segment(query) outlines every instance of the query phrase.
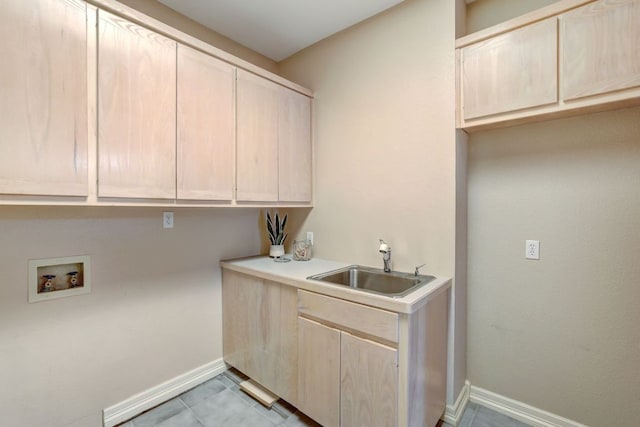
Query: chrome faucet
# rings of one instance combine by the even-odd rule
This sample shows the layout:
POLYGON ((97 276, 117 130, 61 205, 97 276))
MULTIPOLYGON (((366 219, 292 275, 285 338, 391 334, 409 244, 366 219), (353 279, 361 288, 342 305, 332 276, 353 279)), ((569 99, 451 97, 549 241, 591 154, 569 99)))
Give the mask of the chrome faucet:
POLYGON ((391 272, 391 248, 381 239, 379 239, 380 243, 379 250, 379 252, 383 254, 384 272, 388 272, 387 273, 391 272))

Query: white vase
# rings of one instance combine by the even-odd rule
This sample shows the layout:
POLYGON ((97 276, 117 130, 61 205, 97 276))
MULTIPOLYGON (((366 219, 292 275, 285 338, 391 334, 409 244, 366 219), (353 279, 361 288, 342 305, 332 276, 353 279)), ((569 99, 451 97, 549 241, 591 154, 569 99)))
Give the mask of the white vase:
POLYGON ((280 257, 284 255, 285 253, 284 249, 284 245, 271 245, 270 247, 269 256, 273 258, 280 257))

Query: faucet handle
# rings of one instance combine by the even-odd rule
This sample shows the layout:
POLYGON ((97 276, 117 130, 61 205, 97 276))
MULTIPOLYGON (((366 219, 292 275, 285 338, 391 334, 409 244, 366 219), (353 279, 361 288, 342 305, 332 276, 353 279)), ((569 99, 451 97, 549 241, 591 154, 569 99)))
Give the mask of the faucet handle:
POLYGON ((415 269, 414 275, 417 276, 419 275, 419 269, 425 266, 427 264, 423 264, 419 266, 414 267, 416 268, 415 269))

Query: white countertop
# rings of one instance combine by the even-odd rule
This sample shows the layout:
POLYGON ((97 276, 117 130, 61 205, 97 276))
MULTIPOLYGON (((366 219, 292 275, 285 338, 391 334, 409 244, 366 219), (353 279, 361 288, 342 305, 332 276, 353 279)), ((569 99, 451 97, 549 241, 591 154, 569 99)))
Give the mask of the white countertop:
POLYGON ((266 256, 258 256, 239 259, 220 261, 222 268, 282 283, 302 289, 327 295, 400 313, 411 313, 424 305, 433 297, 451 286, 451 278, 437 278, 400 299, 354 289, 343 286, 307 279, 310 276, 342 268, 352 264, 315 258, 308 261, 297 261, 293 260, 285 263, 277 262, 266 256))

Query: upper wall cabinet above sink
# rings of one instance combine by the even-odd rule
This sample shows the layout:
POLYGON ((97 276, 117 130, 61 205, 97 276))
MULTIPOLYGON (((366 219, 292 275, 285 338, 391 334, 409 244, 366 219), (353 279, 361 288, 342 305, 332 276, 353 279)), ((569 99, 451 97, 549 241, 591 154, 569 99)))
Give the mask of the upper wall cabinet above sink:
POLYGON ((640 50, 637 45, 640 38, 640 0, 563 0, 549 6, 495 26, 461 38, 456 41, 458 85, 457 102, 458 109, 457 127, 472 131, 623 107, 640 105, 640 50))

